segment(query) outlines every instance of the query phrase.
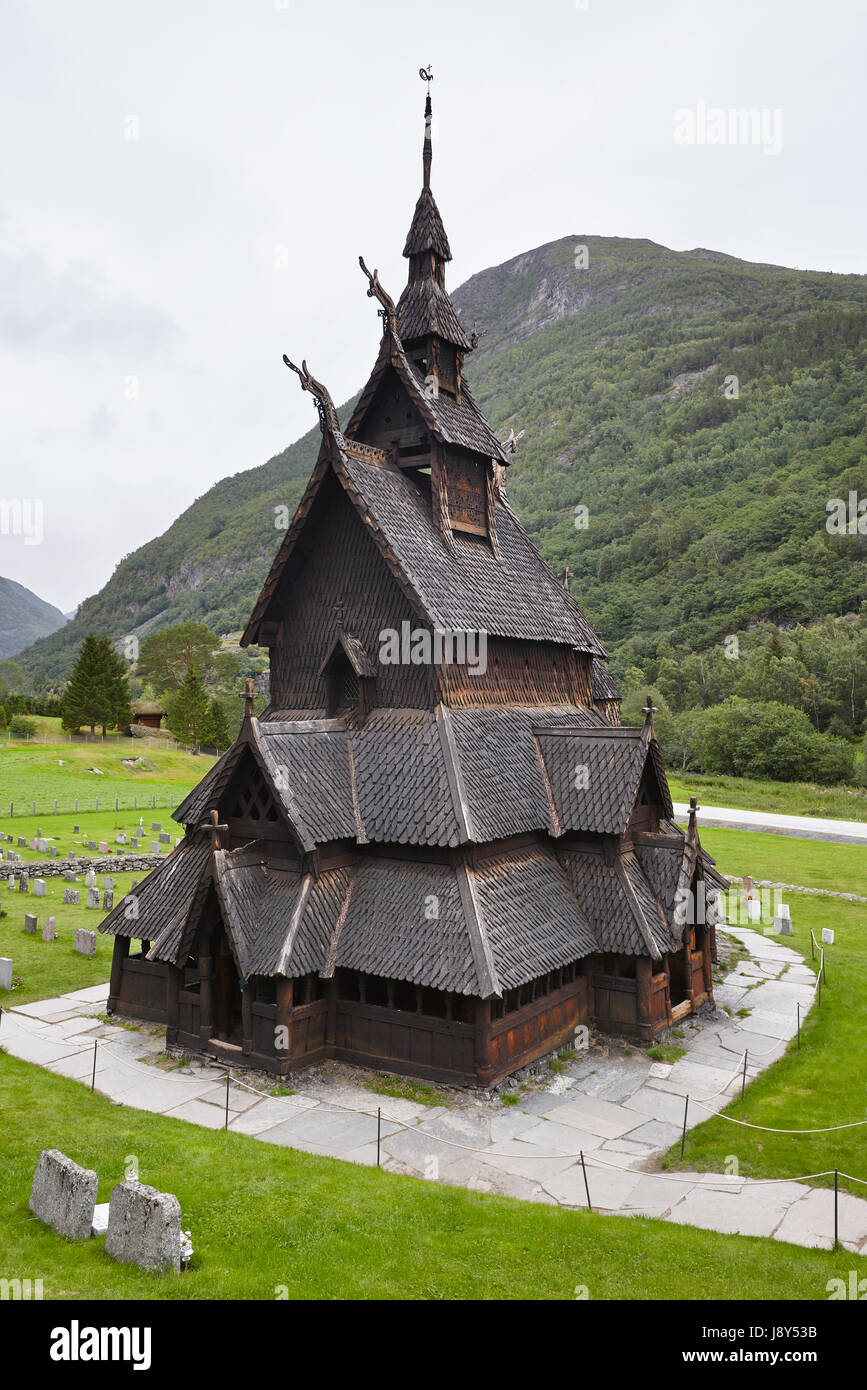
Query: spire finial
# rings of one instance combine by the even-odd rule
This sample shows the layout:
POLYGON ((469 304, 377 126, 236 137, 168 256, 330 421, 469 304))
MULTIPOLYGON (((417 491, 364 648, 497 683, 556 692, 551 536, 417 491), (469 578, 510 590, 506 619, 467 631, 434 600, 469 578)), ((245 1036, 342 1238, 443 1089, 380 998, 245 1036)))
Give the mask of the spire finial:
POLYGON ((652 694, 647 694, 647 703, 642 711, 645 715, 645 725, 652 728, 653 714, 659 710, 653 703, 653 699, 652 694))
MULTIPOLYGON (((432 140, 431 136, 432 120, 432 106, 429 85, 428 86, 425 107, 425 132, 423 150, 423 188, 429 191, 432 159, 432 140)), ((430 63, 427 68, 419 68, 419 76, 428 84, 433 80, 433 76, 430 63)))

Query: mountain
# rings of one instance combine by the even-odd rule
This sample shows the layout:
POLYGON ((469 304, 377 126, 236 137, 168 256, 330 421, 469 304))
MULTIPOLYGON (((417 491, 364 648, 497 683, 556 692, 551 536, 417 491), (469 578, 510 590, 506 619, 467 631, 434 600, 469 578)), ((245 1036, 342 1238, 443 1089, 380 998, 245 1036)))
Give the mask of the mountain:
POLYGON ((66 620, 60 610, 40 598, 31 591, 15 581, 0 576, 0 660, 11 658, 38 639, 53 633, 63 626, 66 620))
MULTIPOLYGON (((462 322, 488 330, 466 365, 473 392, 497 432, 526 431, 508 474, 508 496, 554 571, 570 568, 570 587, 612 652, 625 657, 665 640, 696 650, 765 619, 783 626, 856 610, 867 592, 867 538, 827 531, 829 500, 867 494, 864 401, 867 390, 867 278, 754 264, 706 249, 678 253, 646 240, 581 236, 555 241, 474 276, 452 295, 462 322)), ((202 619, 221 633, 244 625, 282 534, 275 526, 275 507, 296 505, 315 459, 320 433, 314 429, 263 465, 226 478, 188 508, 164 534, 123 559, 104 589, 83 603, 73 621, 17 658, 22 666, 56 681, 68 675, 76 647, 90 629, 118 636, 189 618, 202 619)), ((353 401, 338 412, 346 422, 353 401)))

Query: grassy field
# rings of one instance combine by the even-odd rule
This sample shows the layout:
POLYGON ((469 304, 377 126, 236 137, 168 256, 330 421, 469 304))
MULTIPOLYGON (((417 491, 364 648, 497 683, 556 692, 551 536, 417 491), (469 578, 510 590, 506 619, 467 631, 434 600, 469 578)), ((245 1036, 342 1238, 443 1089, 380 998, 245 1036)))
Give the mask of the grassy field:
POLYGON ((867 850, 862 846, 803 839, 766 833, 700 826, 701 843, 715 859, 722 873, 743 875, 747 873, 756 878, 839 892, 849 892, 867 896, 867 850))
POLYGON ((685 804, 693 794, 709 806, 746 809, 795 815, 833 818, 862 822, 867 821, 867 788, 821 787, 811 784, 764 781, 724 776, 711 776, 667 770, 672 799, 685 804))
POLYGON ((812 1251, 756 1238, 727 1236, 640 1218, 603 1217, 452 1188, 315 1156, 113 1105, 80 1085, 4 1055, 0 1059, 0 1204, 0 1268, 7 1277, 43 1278, 45 1299, 274 1299, 284 1288, 290 1299, 573 1300, 582 1285, 591 1299, 825 1300, 830 1278, 843 1278, 864 1263, 850 1254, 812 1251), (156 1277, 112 1261, 104 1255, 104 1237, 75 1243, 62 1239, 27 1213, 27 1200, 39 1151, 55 1146, 100 1175, 99 1201, 106 1201, 132 1153, 142 1181, 178 1195, 195 1250, 191 1271, 180 1276, 156 1277))
MULTIPOLYGON (((867 906, 834 899, 792 894, 788 897, 793 921, 792 945, 810 960, 810 927, 819 939, 824 926, 835 930, 835 944, 826 948, 827 984, 803 1025, 801 1051, 793 1040, 784 1057, 749 1085, 744 1098, 727 1107, 726 1114, 753 1124, 782 1129, 824 1128, 867 1119, 867 1092, 864 1060, 867 1055, 867 906)), ((729 1155, 737 1157, 740 1173, 754 1177, 798 1176, 836 1168, 867 1180, 867 1125, 824 1134, 784 1135, 752 1130, 715 1118, 688 1134, 684 1166, 723 1172, 729 1155)), ((835 885, 864 893, 864 850, 854 847, 785 839, 759 833, 703 830, 701 839, 725 871, 824 888, 835 860, 851 847, 856 858, 834 877, 835 885)), ((867 1187, 840 1178, 840 1185, 860 1197, 867 1198, 867 1187)), ((680 1167, 679 1146, 672 1149, 663 1161, 666 1168, 680 1167)), ((819 1179, 817 1185, 833 1186, 833 1178, 819 1179)))
POLYGON ((23 814, 32 810, 32 802, 37 802, 37 816, 49 817, 57 800, 59 811, 72 811, 78 797, 80 814, 93 810, 98 797, 101 807, 113 807, 115 796, 123 807, 133 808, 133 797, 138 797, 139 807, 150 806, 152 797, 156 796, 158 806, 168 804, 169 794, 175 795, 175 805, 204 775, 214 762, 212 757, 163 748, 140 740, 124 740, 119 744, 71 744, 67 743, 37 744, 6 742, 0 746, 0 811, 8 818, 10 802, 20 806, 23 814), (125 766, 123 759, 143 759, 136 767, 125 766))
MULTIPOLYGON (((46 878, 46 897, 35 898, 31 889, 27 896, 0 886, 0 956, 13 958, 13 976, 20 977, 23 983, 11 991, 0 990, 0 1006, 8 1007, 103 983, 109 979, 114 938, 97 933, 95 957, 86 957, 73 952, 74 930, 81 927, 95 931, 106 914, 101 910, 87 909, 87 890, 82 880, 74 885, 57 878, 46 878), (45 943, 41 937, 42 924, 50 914, 56 917, 57 940, 45 943), (24 932, 24 912, 37 914, 39 931, 35 937, 24 932), (76 887, 80 895, 80 905, 64 905, 62 898, 65 887, 76 887)), ((140 881, 143 875, 113 874, 115 904, 126 893, 135 878, 140 881)), ((102 887, 103 875, 98 875, 97 884, 102 887)))
MULTIPOLYGON (((17 867, 5 857, 9 849, 21 855, 23 863, 47 860, 49 853, 30 849, 28 841, 42 831, 42 837, 57 844, 57 859, 65 860, 71 850, 75 854, 96 855, 99 851, 86 849, 88 841, 107 843, 111 852, 151 853, 151 843, 160 844, 160 853, 168 853, 174 846, 174 839, 183 834, 183 826, 173 820, 169 800, 165 798, 164 802, 152 810, 149 803, 143 810, 115 811, 112 804, 111 809, 54 816, 9 816, 0 814, 0 831, 12 836, 13 840, 0 845, 3 855, 3 872, 12 871, 17 867), (158 833, 150 828, 157 823, 172 837, 168 845, 161 844, 158 833), (128 836, 126 847, 116 843, 116 835, 120 831, 128 836), (133 852, 131 845, 132 836, 138 836, 138 850, 133 852), (20 837, 26 841, 24 846, 17 845, 20 837), (143 830, 139 829, 139 821, 143 821, 143 830)), ((180 803, 181 795, 173 794, 175 807, 180 803)))

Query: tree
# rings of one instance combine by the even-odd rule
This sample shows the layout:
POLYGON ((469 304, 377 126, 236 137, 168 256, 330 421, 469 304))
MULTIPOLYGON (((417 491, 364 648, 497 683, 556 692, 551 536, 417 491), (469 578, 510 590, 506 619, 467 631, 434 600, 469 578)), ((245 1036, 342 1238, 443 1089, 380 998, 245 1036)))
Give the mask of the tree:
POLYGON ((229 681, 237 671, 237 658, 230 653, 219 652, 219 638, 202 623, 189 621, 170 626, 148 636, 141 647, 137 663, 137 675, 160 693, 170 694, 178 691, 192 668, 200 674, 202 684, 210 685, 229 681))
POLYGON ((210 702, 202 734, 202 740, 205 745, 222 751, 228 747, 231 740, 226 715, 220 702, 217 698, 213 698, 210 702))
POLYGON ((98 638, 92 633, 86 636, 81 648, 63 697, 61 718, 63 729, 75 733, 83 724, 89 726, 92 735, 97 724, 105 724, 109 718, 111 705, 107 687, 105 654, 98 638))
POLYGON ((61 705, 61 717, 64 730, 76 732, 82 724, 89 725, 92 734, 99 723, 105 735, 107 727, 128 724, 132 718, 130 705, 126 663, 115 651, 109 638, 88 634, 83 643, 61 705))
POLYGON ((179 742, 189 744, 197 751, 206 730, 210 708, 208 699, 194 665, 190 666, 180 686, 167 702, 167 723, 170 730, 179 742))
POLYGON ((7 717, 5 709, 0 705, 0 731, 7 729, 7 717))

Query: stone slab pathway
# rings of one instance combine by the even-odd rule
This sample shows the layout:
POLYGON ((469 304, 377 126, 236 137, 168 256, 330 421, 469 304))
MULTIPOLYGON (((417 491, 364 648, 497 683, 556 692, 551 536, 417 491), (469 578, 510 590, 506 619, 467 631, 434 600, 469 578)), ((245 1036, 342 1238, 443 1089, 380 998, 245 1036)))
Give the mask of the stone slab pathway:
MULTIPOLYGON (((826 818, 795 816, 772 812, 762 812, 737 808, 725 808, 700 806, 698 819, 699 825, 734 828, 845 843, 867 844, 867 823, 826 818)), ((677 821, 687 821, 690 807, 683 803, 674 803, 674 811, 677 821)))
MULTIPOLYGON (((780 1056, 797 1030, 797 1005, 803 1018, 814 1001, 815 977, 795 950, 746 926, 725 928, 749 953, 714 991, 719 1005, 750 1010, 742 1019, 719 1008, 709 1017, 685 1020, 681 1042, 686 1054, 670 1066, 613 1043, 583 1054, 544 1088, 521 1094, 515 1104, 468 1098, 459 1105, 434 1107, 378 1095, 342 1080, 311 1079, 302 1093, 279 1097, 262 1094, 236 1078, 229 1083, 229 1128, 264 1141, 368 1165, 377 1162, 377 1110, 381 1111, 380 1136, 383 1167, 390 1171, 544 1203, 586 1209, 588 1187, 595 1212, 650 1216, 718 1231, 765 1236, 819 1249, 833 1245, 833 1193, 793 1180, 770 1182, 725 1175, 647 1171, 655 1159, 681 1137, 685 1110, 688 1130, 726 1106, 742 1085, 745 1051, 747 1083, 780 1056)), ((164 1049, 160 1038, 98 1021, 108 995, 107 985, 6 1009, 0 1021, 0 1044, 11 1054, 90 1085, 96 1041, 96 1089, 120 1103, 214 1129, 225 1125, 226 1068, 208 1061, 169 1071, 156 1064, 164 1049)), ((867 1201, 844 1194, 839 1198, 839 1235, 846 1250, 867 1255, 867 1201)))

